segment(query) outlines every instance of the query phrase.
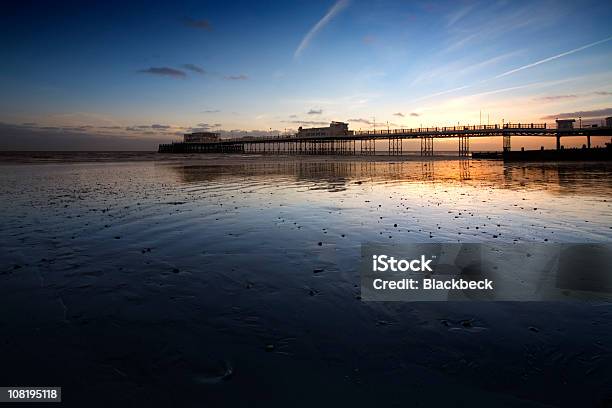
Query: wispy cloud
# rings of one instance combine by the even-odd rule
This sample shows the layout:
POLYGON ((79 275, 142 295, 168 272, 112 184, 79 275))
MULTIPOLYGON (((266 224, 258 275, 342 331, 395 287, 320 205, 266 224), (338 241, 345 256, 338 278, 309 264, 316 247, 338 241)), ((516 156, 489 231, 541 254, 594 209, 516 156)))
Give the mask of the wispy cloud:
POLYGON ((195 64, 185 64, 181 66, 187 70, 200 74, 205 74, 206 72, 203 68, 195 64))
POLYGON ((222 126, 222 124, 220 123, 211 124, 207 123, 198 123, 194 129, 201 129, 205 130, 207 129, 218 128, 222 126))
POLYGON ((362 124, 373 125, 374 123, 374 122, 367 119, 361 118, 351 118, 353 119, 348 119, 347 122, 364 123, 362 124))
POLYGON ((442 51, 445 52, 451 52, 459 49, 464 47, 465 45, 469 43, 475 39, 478 39, 482 37, 477 33, 473 33, 456 40, 447 47, 447 48, 442 51))
POLYGON ((593 93, 597 94, 595 95, 604 96, 612 96, 612 92, 610 91, 597 91, 593 93))
MULTIPOLYGON (((570 53, 608 41, 612 40, 612 36, 608 38, 579 48, 547 59, 539 61, 535 63, 492 77, 486 78, 482 80, 461 86, 423 96, 413 100, 415 102, 432 98, 460 91, 469 88, 474 88, 499 78, 531 66, 538 65, 553 58, 559 58, 570 53)), ((484 92, 467 96, 467 97, 476 96, 481 96, 503 92, 519 89, 537 86, 543 86, 562 83, 579 79, 576 77, 552 81, 544 81, 536 83, 533 83, 489 91, 484 92)), ((606 95, 605 91, 599 91, 601 93, 595 92, 595 94, 602 95, 606 95)))
MULTIPOLYGON (((186 71, 189 71, 199 75, 207 74, 207 71, 199 65, 189 63, 181 66, 182 69, 167 67, 151 67, 139 70, 136 72, 141 73, 185 79, 189 76, 186 71)), ((218 78, 222 78, 225 80, 240 81, 249 79, 248 75, 243 74, 235 75, 228 75, 222 76, 218 73, 211 73, 212 77, 218 78)))
POLYGON ((111 133, 107 130, 93 129, 88 126, 41 126, 36 128, 0 123, 0 150, 30 150, 34 149, 45 150, 102 150, 106 151, 115 150, 139 150, 156 150, 159 143, 167 143, 171 137, 174 137, 173 133, 150 131, 129 132, 121 127, 111 133))
POLYGON ((157 130, 162 131, 167 130, 172 128, 172 126, 168 125, 157 124, 154 124, 150 125, 134 125, 125 127, 125 130, 129 131, 133 131, 152 130, 157 130))
POLYGON ((522 53, 522 50, 518 50, 499 55, 477 63, 470 65, 464 67, 456 71, 457 74, 463 74, 481 69, 489 66, 494 65, 505 59, 515 56, 522 53))
POLYGON ((442 50, 443 53, 456 51, 468 45, 474 45, 479 43, 488 42, 512 32, 523 30, 541 29, 543 27, 551 26, 558 23, 559 19, 567 13, 567 8, 560 4, 553 8, 546 2, 528 2, 523 6, 518 6, 511 2, 488 2, 488 5, 482 4, 472 8, 468 5, 448 17, 448 28, 450 32, 450 43, 446 49, 442 50), (473 20, 465 17, 470 15, 474 15, 473 20))
POLYGON ((323 112, 323 110, 321 109, 312 109, 307 112, 308 115, 321 115, 323 112))
POLYGON ((187 76, 185 72, 181 70, 173 68, 167 67, 151 67, 139 70, 138 72, 148 74, 162 76, 177 78, 183 79, 187 76))
POLYGON ((575 53, 598 45, 612 40, 612 36, 577 48, 540 60, 511 70, 495 76, 495 79, 501 78, 515 73, 520 71, 534 67, 575 53))
POLYGON ((247 80, 249 76, 242 74, 238 75, 229 75, 224 77, 225 80, 247 80))
POLYGON ((324 28, 333 18, 336 15, 341 11, 348 6, 350 0, 338 0, 330 9, 311 29, 304 37, 294 53, 294 58, 298 58, 302 53, 309 45, 312 40, 322 28, 324 28))
POLYGON ((202 113, 210 114, 211 113, 218 113, 221 111, 217 109, 210 109, 202 111, 202 113))
POLYGON ((26 123, 21 125, 13 125, 32 130, 54 131, 66 133, 75 132, 81 133, 84 132, 89 136, 103 135, 108 136, 115 136, 128 134, 133 135, 166 135, 183 128, 179 126, 163 124, 137 125, 120 126, 118 125, 102 125, 94 123, 88 124, 74 124, 60 123, 55 125, 30 123, 26 123))
POLYGON ((390 126, 396 127, 400 126, 399 124, 391 122, 374 122, 374 120, 371 121, 367 119, 363 118, 351 118, 353 119, 349 119, 345 122, 361 123, 366 125, 383 127, 390 126))
POLYGON ((504 60, 517 55, 523 52, 522 50, 517 50, 492 57, 473 64, 473 58, 470 57, 456 60, 452 62, 448 62, 440 63, 439 61, 432 64, 428 67, 422 70, 423 71, 412 80, 411 85, 415 85, 424 82, 431 82, 436 81, 440 78, 447 79, 457 79, 462 76, 473 73, 488 67, 495 65, 504 60))
POLYGON ((509 87, 495 89, 471 94, 464 96, 464 98, 474 98, 508 92, 524 89, 531 88, 536 88, 552 86, 559 85, 565 83, 574 81, 580 77, 574 77, 572 78, 567 78, 558 80, 544 81, 533 82, 525 84, 509 87))
POLYGON ((286 123, 304 125, 323 126, 327 125, 330 123, 328 122, 322 121, 318 121, 298 120, 287 120, 281 122, 286 123))
POLYGON ((569 94, 567 95, 556 95, 544 96, 535 98, 535 100, 540 101, 554 101, 572 99, 578 98, 578 95, 573 94, 569 94))
POLYGON ((542 117, 542 119, 546 120, 550 120, 560 118, 574 118, 578 117, 587 118, 595 118, 607 116, 612 116, 612 108, 604 108, 602 109, 590 110, 584 111, 568 112, 555 114, 542 117))
POLYGON ((207 31, 212 31, 212 27, 209 21, 205 19, 195 19, 188 17, 183 19, 183 23, 187 26, 193 28, 195 28, 207 31))
MULTIPOLYGON (((395 112, 397 113, 393 113, 393 116, 403 117, 407 116, 405 114, 400 112, 395 112)), ((410 114, 409 112, 409 116, 414 117, 418 117, 419 115, 419 114, 415 112, 411 112, 410 114)))
POLYGON ((438 92, 424 96, 420 98, 415 99, 415 101, 419 101, 439 96, 458 91, 465 89, 470 87, 470 85, 466 85, 458 87, 457 87, 443 91, 438 92))
POLYGON ((467 16, 474 7, 474 3, 469 5, 465 6, 457 10, 453 13, 448 16, 447 28, 448 27, 450 27, 454 25, 460 20, 467 16))

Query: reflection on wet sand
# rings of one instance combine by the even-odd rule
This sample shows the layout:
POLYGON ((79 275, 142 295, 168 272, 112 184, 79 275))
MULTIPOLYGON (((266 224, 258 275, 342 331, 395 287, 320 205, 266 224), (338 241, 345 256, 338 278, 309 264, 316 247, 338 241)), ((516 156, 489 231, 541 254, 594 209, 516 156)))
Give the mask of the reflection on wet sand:
POLYGON ((605 194, 612 191, 612 165, 604 162, 598 163, 546 163, 542 164, 506 163, 499 161, 483 161, 465 159, 457 160, 394 162, 349 161, 335 162, 318 162, 294 160, 226 165, 179 165, 170 167, 178 173, 183 183, 193 183, 224 179, 234 181, 257 176, 274 177, 278 176, 289 177, 296 181, 313 183, 313 188, 326 188, 331 191, 339 191, 345 189, 348 184, 367 182, 382 183, 448 182, 461 181, 468 185, 478 185, 510 189, 543 189, 551 192, 579 194, 605 194))

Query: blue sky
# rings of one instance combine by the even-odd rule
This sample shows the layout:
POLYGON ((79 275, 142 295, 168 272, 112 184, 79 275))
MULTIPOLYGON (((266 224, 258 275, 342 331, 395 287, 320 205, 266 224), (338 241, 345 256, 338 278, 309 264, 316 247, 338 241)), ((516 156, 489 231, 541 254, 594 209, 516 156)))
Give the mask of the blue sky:
POLYGON ((573 2, 545 1, 379 1, 341 0, 337 1, 129 2, 20 2, 8 7, 0 29, 4 44, 0 49, 0 123, 39 129, 177 139, 177 135, 196 128, 212 128, 237 134, 246 131, 283 131, 336 120, 348 121, 353 129, 377 126, 412 127, 467 123, 513 121, 551 122, 561 114, 577 114, 595 121, 612 113, 612 5, 609 1, 573 2))

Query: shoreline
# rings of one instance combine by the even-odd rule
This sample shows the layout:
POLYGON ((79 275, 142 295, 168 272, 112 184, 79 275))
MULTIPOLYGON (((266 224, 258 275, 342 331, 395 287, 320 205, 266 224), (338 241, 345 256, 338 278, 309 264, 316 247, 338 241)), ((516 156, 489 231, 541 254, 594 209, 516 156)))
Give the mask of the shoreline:
POLYGON ((88 162, 99 163, 152 161, 157 162, 176 162, 189 160, 194 163, 203 162, 210 164, 239 164, 253 161, 257 159, 262 162, 285 162, 289 161, 312 162, 407 162, 451 160, 465 160, 466 158, 451 154, 447 155, 439 155, 423 157, 416 153, 397 156, 391 156, 384 154, 370 156, 362 155, 341 156, 321 155, 291 155, 233 154, 229 153, 209 154, 184 154, 162 153, 150 151, 53 151, 1 151, 0 156, 0 164, 49 164, 72 163, 84 163, 88 162))
MULTIPOLYGON (((417 151, 413 154, 395 155, 287 155, 237 154, 228 153, 210 154, 185 154, 159 153, 152 151, 0 151, 0 165, 49 164, 90 163, 99 164, 112 163, 148 162, 167 163, 189 162, 194 164, 203 163, 210 165, 237 165, 256 162, 267 163, 299 162, 304 163, 335 163, 350 162, 373 163, 434 162, 447 161, 491 161, 503 163, 501 159, 464 157, 453 154, 449 151, 435 156, 420 156, 417 151)), ((604 163, 608 161, 577 160, 573 163, 604 163)), ((539 161, 522 161, 523 164, 543 164, 539 161)), ((546 161, 547 165, 556 161, 546 161)))

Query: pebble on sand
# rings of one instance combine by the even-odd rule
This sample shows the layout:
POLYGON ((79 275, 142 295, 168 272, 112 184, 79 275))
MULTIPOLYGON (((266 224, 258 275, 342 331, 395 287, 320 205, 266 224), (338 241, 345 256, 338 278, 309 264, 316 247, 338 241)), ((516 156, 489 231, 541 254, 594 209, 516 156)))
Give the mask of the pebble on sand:
POLYGON ((541 331, 537 328, 533 326, 529 326, 528 329, 529 330, 534 332, 538 332, 541 331))

